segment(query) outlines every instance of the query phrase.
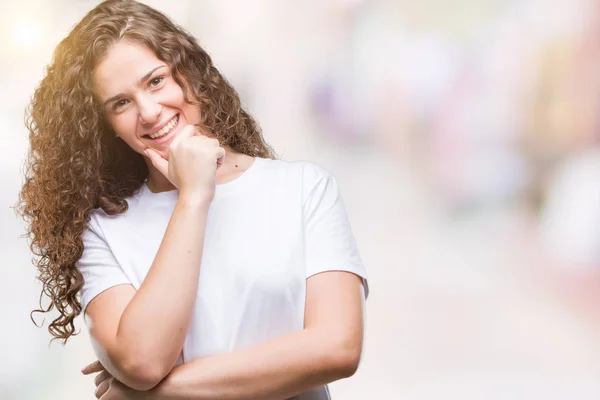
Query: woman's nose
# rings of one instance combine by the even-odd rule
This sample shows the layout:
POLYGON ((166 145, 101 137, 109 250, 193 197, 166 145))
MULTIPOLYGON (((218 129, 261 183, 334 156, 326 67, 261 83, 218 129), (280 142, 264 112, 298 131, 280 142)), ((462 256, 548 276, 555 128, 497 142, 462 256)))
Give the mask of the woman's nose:
POLYGON ((162 106, 149 96, 143 96, 137 100, 138 103, 139 117, 142 124, 152 124, 156 123, 159 119, 162 110, 162 106))

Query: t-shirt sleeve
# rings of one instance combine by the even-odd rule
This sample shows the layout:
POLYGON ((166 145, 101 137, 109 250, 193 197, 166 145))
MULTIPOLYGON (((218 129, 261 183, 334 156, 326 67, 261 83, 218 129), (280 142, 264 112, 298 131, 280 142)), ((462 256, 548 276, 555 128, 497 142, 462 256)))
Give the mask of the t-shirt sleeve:
POLYGON ((84 284, 81 293, 82 313, 84 313, 91 300, 104 291, 114 286, 122 284, 132 284, 126 276, 117 261, 108 245, 101 235, 97 231, 92 224, 93 218, 90 222, 90 227, 84 232, 83 239, 84 251, 77 265, 83 276, 84 280, 84 284))
POLYGON ((318 273, 328 271, 347 271, 355 274, 362 278, 366 298, 369 292, 366 271, 362 263, 340 193, 336 179, 326 171, 313 164, 309 164, 305 176, 305 187, 309 190, 304 203, 305 257, 307 278, 318 273))

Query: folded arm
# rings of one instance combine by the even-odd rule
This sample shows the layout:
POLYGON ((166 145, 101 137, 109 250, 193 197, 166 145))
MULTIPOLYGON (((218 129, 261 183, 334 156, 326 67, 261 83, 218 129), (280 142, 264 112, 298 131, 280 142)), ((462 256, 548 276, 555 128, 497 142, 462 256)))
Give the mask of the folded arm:
POLYGON ((148 400, 208 400, 235 399, 239 400, 262 399, 282 399, 291 397, 318 386, 353 375, 357 368, 361 356, 363 340, 364 294, 360 278, 352 273, 337 271, 316 274, 307 280, 307 291, 304 330, 292 333, 262 344, 227 354, 199 359, 177 367, 158 385, 146 394, 148 400))
POLYGON ((114 286, 95 297, 86 308, 85 317, 90 333, 94 349, 101 363, 111 375, 130 387, 139 390, 149 390, 164 378, 173 368, 181 351, 190 324, 196 298, 203 247, 208 204, 180 200, 176 206, 156 256, 144 281, 137 292, 131 285, 114 286))

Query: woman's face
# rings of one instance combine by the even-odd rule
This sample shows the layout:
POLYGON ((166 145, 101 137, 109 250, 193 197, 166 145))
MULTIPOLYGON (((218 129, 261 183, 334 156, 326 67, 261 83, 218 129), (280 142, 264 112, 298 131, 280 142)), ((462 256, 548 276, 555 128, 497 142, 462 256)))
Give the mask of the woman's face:
POLYGON ((148 148, 152 148, 166 158, 169 144, 175 136, 184 126, 198 124, 200 120, 199 107, 185 102, 182 89, 172 78, 169 65, 156 57, 153 51, 144 46, 123 40, 114 45, 103 60, 94 71, 94 86, 104 106, 105 115, 116 133, 123 140, 136 152, 141 153, 148 148))

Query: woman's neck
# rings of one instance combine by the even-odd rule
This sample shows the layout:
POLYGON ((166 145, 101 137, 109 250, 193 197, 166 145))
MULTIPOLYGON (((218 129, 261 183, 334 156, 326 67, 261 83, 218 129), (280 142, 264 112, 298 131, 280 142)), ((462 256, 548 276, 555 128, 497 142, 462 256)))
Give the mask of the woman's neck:
MULTIPOLYGON (((237 178, 247 170, 251 166, 254 161, 254 157, 239 153, 237 153, 229 149, 226 149, 226 155, 221 166, 218 169, 216 175, 216 185, 226 183, 237 178)), ((146 159, 148 166, 149 173, 147 181, 147 185, 150 190, 155 193, 175 190, 176 188, 171 182, 146 159)))

